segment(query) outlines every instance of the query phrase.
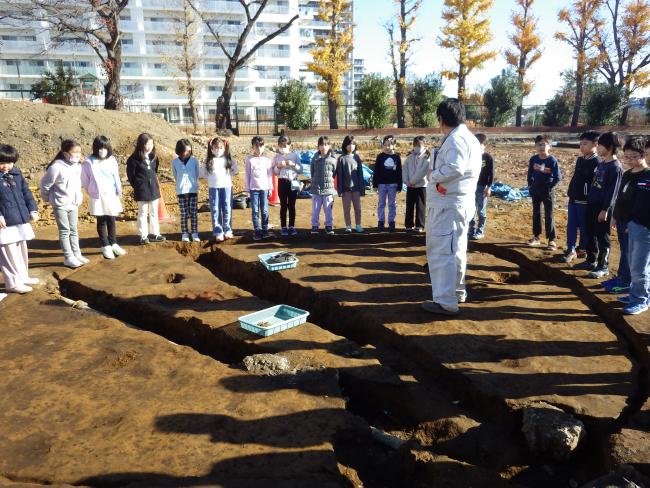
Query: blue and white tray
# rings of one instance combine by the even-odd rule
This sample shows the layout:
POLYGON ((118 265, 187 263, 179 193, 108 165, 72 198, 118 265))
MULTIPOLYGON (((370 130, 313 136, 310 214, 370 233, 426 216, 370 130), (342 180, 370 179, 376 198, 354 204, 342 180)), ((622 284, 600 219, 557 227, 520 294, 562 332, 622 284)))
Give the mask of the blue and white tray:
POLYGON ((258 255, 259 260, 266 269, 270 271, 279 271, 279 270, 295 268, 298 262, 298 258, 294 259, 294 260, 281 263, 277 263, 269 264, 268 261, 270 259, 274 256, 282 253, 287 251, 281 251, 275 252, 262 254, 258 255))
POLYGON ((240 327, 261 336, 269 336, 296 326, 306 322, 309 312, 304 310, 286 305, 277 305, 272 307, 240 317, 239 316, 240 327))

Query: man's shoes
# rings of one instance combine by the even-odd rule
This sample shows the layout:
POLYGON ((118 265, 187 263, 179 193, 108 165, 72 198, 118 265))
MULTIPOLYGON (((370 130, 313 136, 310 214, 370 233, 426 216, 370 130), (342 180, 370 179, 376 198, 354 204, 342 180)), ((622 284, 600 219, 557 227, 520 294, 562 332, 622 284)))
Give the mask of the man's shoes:
POLYGON ((434 314, 452 316, 458 315, 459 311, 451 311, 444 308, 439 304, 430 300, 426 300, 428 301, 423 302, 421 306, 425 310, 430 313, 434 314))

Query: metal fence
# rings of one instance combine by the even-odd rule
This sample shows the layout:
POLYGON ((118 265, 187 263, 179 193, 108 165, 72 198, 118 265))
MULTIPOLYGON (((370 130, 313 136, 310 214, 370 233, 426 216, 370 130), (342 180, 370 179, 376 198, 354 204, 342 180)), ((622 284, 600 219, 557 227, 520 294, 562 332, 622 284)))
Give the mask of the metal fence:
MULTIPOLYGON (((287 128, 279 111, 275 105, 253 105, 235 102, 230 107, 231 124, 235 133, 241 135, 275 135, 287 128)), ((145 103, 125 98, 123 110, 127 112, 140 112, 157 114, 172 124, 176 125, 187 131, 193 131, 192 113, 188 104, 173 100, 154 103, 145 103)), ((197 102, 198 129, 206 134, 215 132, 216 102, 197 102)), ((328 105, 311 105, 308 130, 328 130, 330 126, 328 105)), ((338 127, 342 129, 361 129, 355 105, 340 105, 337 110, 338 127)), ((522 113, 522 126, 541 126, 545 105, 524 105, 522 113)), ((487 108, 482 105, 466 104, 466 111, 468 126, 484 126, 487 119, 487 108)), ((631 125, 643 125, 648 124, 645 106, 631 104, 627 122, 631 125)), ((27 90, 0 90, 0 98, 31 100, 31 93, 27 90)), ((93 107, 104 107, 98 104, 102 97, 96 96, 89 96, 72 97, 72 104, 93 107)), ((407 128, 415 128, 413 115, 419 108, 408 104, 405 108, 405 124, 407 128)), ((396 105, 394 106, 386 128, 397 127, 396 105)), ((514 115, 506 126, 515 126, 514 115)), ((580 122, 585 122, 582 116, 580 122)))

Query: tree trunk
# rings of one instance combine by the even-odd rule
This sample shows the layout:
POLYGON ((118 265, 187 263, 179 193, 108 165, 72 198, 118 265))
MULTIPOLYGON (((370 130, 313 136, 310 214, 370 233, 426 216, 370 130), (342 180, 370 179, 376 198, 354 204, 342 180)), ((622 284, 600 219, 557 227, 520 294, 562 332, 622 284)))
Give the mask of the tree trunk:
POLYGON ((328 99, 328 105, 329 121, 330 129, 338 129, 337 116, 337 112, 338 104, 336 100, 328 99))
POLYGON ((516 127, 520 127, 522 126, 523 106, 521 105, 519 105, 516 110, 516 127))
POLYGON ((194 87, 190 79, 189 81, 190 85, 188 88, 188 102, 190 109, 192 120, 193 128, 193 132, 196 134, 198 131, 198 113, 196 108, 194 87))
POLYGON ((629 112, 629 104, 630 94, 628 94, 626 89, 624 101, 623 102, 624 104, 619 121, 619 125, 627 125, 627 119, 629 112))
POLYGON ((397 108, 397 120, 398 128, 406 128, 405 119, 405 91, 403 83, 397 83, 395 92, 397 108))
POLYGON ((227 129, 232 131, 232 124, 230 114, 230 103, 234 86, 236 70, 234 66, 229 66, 225 74, 225 79, 222 94, 217 101, 216 114, 216 130, 227 129))
POLYGON ((108 80, 104 87, 105 93, 105 101, 104 108, 110 110, 121 110, 123 103, 120 91, 121 75, 120 75, 122 59, 122 49, 119 41, 113 46, 107 46, 107 58, 105 69, 108 80))
POLYGON ((571 127, 577 127, 578 125, 584 90, 584 77, 583 72, 580 66, 576 71, 576 91, 574 107, 571 122, 571 127))
POLYGON ((465 95, 465 76, 463 70, 464 66, 461 64, 459 64, 458 77, 458 100, 464 103, 465 95))

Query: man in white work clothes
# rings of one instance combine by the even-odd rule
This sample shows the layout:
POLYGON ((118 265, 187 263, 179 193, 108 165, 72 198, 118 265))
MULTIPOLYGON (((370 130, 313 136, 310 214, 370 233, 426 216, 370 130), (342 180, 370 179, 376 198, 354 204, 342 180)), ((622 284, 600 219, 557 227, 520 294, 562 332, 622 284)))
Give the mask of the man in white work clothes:
POLYGON ((475 209, 475 192, 482 161, 482 153, 480 143, 465 125, 465 109, 460 101, 448 98, 437 107, 437 115, 441 131, 445 137, 431 164, 431 170, 428 177, 426 227, 426 248, 428 265, 432 287, 432 301, 426 301, 421 305, 427 311, 435 314, 454 315, 459 312, 459 303, 466 300, 465 275, 467 256, 467 228, 475 209))

